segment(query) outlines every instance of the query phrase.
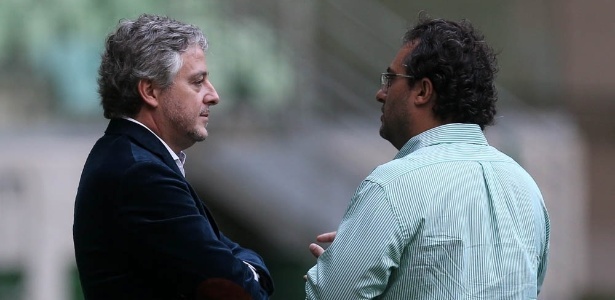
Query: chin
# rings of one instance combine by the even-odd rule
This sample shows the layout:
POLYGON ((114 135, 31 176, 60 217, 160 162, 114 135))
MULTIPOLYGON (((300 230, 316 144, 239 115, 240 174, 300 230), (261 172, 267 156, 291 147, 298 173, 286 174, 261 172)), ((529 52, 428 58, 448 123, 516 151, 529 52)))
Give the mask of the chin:
POLYGON ((387 138, 386 139, 386 134, 384 129, 382 126, 379 131, 379 135, 384 139, 386 140, 387 138))
POLYGON ((196 142, 204 141, 208 136, 208 134, 207 130, 196 130, 194 131, 189 133, 189 136, 196 142))

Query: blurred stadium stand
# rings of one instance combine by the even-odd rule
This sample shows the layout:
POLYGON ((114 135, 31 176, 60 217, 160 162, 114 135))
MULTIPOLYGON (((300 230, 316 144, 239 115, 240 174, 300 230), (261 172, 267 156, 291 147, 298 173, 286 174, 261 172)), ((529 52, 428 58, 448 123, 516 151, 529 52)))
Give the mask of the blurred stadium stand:
MULTIPOLYGON (((0 300, 51 300, 80 299, 72 249, 72 207, 80 172, 89 149, 105 128, 95 91, 96 47, 120 17, 132 17, 143 11, 164 13, 200 25, 211 41, 208 57, 213 82, 222 98, 220 106, 212 109, 209 139, 188 149, 187 178, 212 209, 225 234, 262 253, 271 268, 278 287, 273 300, 304 298, 302 274, 315 263, 306 247, 318 234, 336 228, 357 185, 374 167, 391 159, 396 150, 378 136, 380 105, 375 100, 379 76, 395 55, 406 27, 413 23, 421 9, 433 16, 472 21, 500 53, 500 107, 496 126, 486 130, 490 143, 519 161, 535 178, 543 192, 552 220, 551 260, 541 299, 614 299, 615 263, 609 258, 615 249, 613 207, 615 154, 613 107, 615 63, 605 49, 615 48, 615 28, 607 13, 615 8, 615 2, 570 0, 558 1, 431 1, 417 2, 330 0, 304 1, 267 0, 259 1, 238 0, 229 2, 209 1, 204 4, 186 3, 153 8, 143 0, 124 8, 122 3, 110 4, 105 19, 91 31, 59 30, 49 42, 58 44, 48 48, 41 42, 7 47, 7 40, 28 34, 0 30, 0 105, 0 300), (39 45, 39 51, 25 45, 39 45)), ((6 9, 23 9, 18 12, 28 16, 27 4, 0 3, 0 17, 11 18, 6 9)), ((64 18, 80 18, 74 10, 63 11, 64 18)), ((58 6, 74 5, 58 0, 58 6)))

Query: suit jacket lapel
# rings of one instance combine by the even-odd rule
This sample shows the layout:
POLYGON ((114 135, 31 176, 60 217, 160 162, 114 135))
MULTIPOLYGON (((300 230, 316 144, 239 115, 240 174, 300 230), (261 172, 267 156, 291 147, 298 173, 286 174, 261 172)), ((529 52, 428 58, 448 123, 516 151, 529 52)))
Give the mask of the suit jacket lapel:
POLYGON ((189 183, 187 183, 187 185, 192 195, 195 200, 197 207, 202 214, 206 216, 216 235, 220 238, 219 230, 215 221, 212 214, 210 212, 206 206, 200 199, 189 183))
POLYGON ((191 186, 185 179, 179 168, 167 149, 155 135, 147 129, 140 125, 125 119, 112 119, 109 124, 105 132, 108 134, 121 134, 129 136, 133 141, 156 155, 162 159, 164 163, 174 170, 175 172, 183 178, 187 185, 198 209, 209 221, 216 235, 220 238, 219 230, 215 221, 212 215, 191 186))

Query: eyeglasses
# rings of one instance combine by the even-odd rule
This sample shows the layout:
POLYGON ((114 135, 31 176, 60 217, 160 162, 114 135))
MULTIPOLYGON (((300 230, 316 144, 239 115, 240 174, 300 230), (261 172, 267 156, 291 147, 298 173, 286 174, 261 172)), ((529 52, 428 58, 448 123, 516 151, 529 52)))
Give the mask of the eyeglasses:
POLYGON ((408 75, 404 74, 386 73, 381 73, 381 89, 383 92, 387 92, 388 88, 392 85, 393 79, 400 77, 409 78, 413 78, 413 76, 408 75))

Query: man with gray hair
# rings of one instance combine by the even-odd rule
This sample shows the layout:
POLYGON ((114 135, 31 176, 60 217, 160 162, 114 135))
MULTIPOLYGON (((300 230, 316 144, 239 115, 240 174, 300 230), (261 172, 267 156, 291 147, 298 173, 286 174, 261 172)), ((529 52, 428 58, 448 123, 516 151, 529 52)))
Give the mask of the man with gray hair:
POLYGON ((85 163, 76 197, 73 232, 76 260, 85 299, 267 299, 273 291, 272 279, 263 259, 253 251, 243 248, 225 236, 219 229, 206 206, 186 180, 184 172, 185 150, 196 142, 206 140, 211 106, 219 102, 218 94, 209 79, 205 53, 208 42, 199 28, 162 16, 144 14, 135 20, 121 20, 115 32, 108 36, 99 71, 99 92, 105 117, 111 119, 104 135, 97 141, 85 163))

